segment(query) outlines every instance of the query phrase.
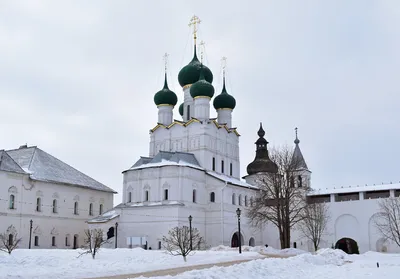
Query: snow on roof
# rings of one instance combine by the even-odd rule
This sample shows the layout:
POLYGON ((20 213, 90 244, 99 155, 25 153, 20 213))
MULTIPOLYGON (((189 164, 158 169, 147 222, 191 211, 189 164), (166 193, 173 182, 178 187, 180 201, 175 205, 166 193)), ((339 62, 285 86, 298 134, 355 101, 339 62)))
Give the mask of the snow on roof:
POLYGON ((2 150, 0 150, 0 171, 15 172, 15 173, 26 174, 26 173, 10 156, 6 151, 2 150))
POLYGON ((207 171, 206 173, 211 176, 228 183, 231 184, 244 187, 256 189, 260 189, 258 187, 247 183, 247 182, 237 179, 233 177, 227 176, 222 174, 214 173, 216 172, 207 171))
POLYGON ((114 210, 110 210, 112 211, 108 211, 103 214, 88 221, 88 223, 103 223, 113 219, 119 216, 119 214, 114 210))
POLYGON ((126 208, 135 207, 139 207, 156 206, 161 206, 174 205, 178 205, 183 206, 184 204, 184 203, 176 201, 163 201, 161 202, 143 202, 131 203, 121 204, 116 207, 118 208, 122 208, 120 207, 126 208))
POLYGON ((398 183, 391 184, 373 185, 359 186, 334 188, 318 189, 313 189, 313 191, 308 194, 308 196, 325 195, 330 194, 349 193, 360 192, 375 191, 379 191, 395 189, 400 189, 400 182, 398 183))
POLYGON ((23 146, 18 149, 5 151, 23 170, 30 174, 30 179, 48 182, 63 183, 101 191, 116 193, 114 190, 86 175, 35 146, 31 147, 27 147, 23 146))

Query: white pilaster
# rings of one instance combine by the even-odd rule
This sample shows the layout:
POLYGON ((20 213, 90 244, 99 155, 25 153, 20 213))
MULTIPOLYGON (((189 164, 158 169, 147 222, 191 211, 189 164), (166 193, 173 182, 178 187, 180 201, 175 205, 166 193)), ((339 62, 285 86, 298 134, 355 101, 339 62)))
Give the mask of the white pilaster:
POLYGON ((190 86, 192 85, 187 85, 187 86, 183 88, 184 94, 184 102, 183 117, 183 121, 188 121, 192 118, 190 117, 194 117, 194 102, 192 97, 190 94, 190 86), (188 112, 189 109, 189 114, 188 112))
POLYGON ((228 128, 231 128, 232 126, 232 109, 224 108, 222 109, 218 109, 217 112, 217 120, 219 124, 226 124, 228 128))
POLYGON ((206 121, 209 120, 210 114, 210 97, 200 96, 194 99, 194 113, 193 117, 194 117, 202 121, 206 121))
POLYGON ((159 105, 158 108, 158 123, 165 125, 167 125, 166 126, 171 124, 173 119, 173 106, 171 105, 159 105))

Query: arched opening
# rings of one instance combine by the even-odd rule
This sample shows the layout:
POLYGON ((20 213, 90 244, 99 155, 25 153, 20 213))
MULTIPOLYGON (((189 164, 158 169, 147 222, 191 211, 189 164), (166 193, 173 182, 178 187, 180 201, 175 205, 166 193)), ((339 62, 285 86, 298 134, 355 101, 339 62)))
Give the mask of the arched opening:
POLYGON ((8 245, 11 246, 12 246, 14 241, 13 240, 13 234, 9 234, 8 241, 8 245))
POLYGON ((196 189, 193 189, 192 194, 192 202, 195 203, 196 203, 196 189))
POLYGON ((238 198, 238 205, 241 206, 242 206, 242 195, 239 195, 238 198))
POLYGON ((248 198, 249 197, 245 196, 244 201, 245 207, 249 206, 248 205, 248 198))
POLYGON ((93 216, 93 203, 90 203, 89 206, 89 215, 92 216, 93 216))
POLYGON ((236 203, 236 195, 234 192, 232 195, 232 204, 235 205, 236 203))
POLYGON ((114 227, 110 227, 107 233, 107 239, 109 239, 113 237, 114 237, 114 227))
POLYGON ((68 246, 66 247, 70 246, 70 236, 68 233, 65 238, 65 246, 68 246))
POLYGON ((168 189, 164 189, 164 200, 168 200, 168 189))
POLYGON ((54 199, 52 205, 52 207, 53 213, 57 213, 57 201, 58 200, 54 199))
POLYGON ((53 247, 56 246, 56 237, 54 236, 52 236, 52 245, 53 247))
POLYGON ((10 195, 9 204, 9 209, 15 209, 15 197, 14 195, 10 195))
POLYGON ((74 204, 74 214, 77 215, 78 215, 78 204, 77 200, 74 204))
POLYGON ((132 201, 132 192, 128 192, 128 203, 131 203, 132 201))
POLYGON ((39 212, 41 211, 41 198, 39 197, 37 198, 36 207, 36 211, 39 212))
POLYGON ((255 245, 255 241, 253 237, 252 236, 249 240, 249 246, 254 247, 255 245))
POLYGON ((348 254, 359 254, 359 250, 358 245, 356 241, 350 238, 342 238, 336 242, 335 249, 340 249, 347 253, 348 254))
POLYGON ((103 213, 103 204, 100 204, 99 209, 99 215, 102 215, 103 213))
POLYGON ((149 192, 147 189, 145 192, 145 201, 148 202, 149 200, 149 192))
MULTIPOLYGON (((232 237, 231 242, 231 247, 234 248, 239 246, 239 233, 237 232, 235 232, 232 237)), ((241 244, 243 247, 244 243, 243 234, 242 236, 241 234, 241 244)))
POLYGON ((78 235, 74 235, 73 244, 73 249, 77 249, 78 247, 78 235))
POLYGON ((216 193, 212 192, 210 194, 210 202, 215 202, 215 194, 216 193))
POLYGON ((39 246, 39 236, 35 236, 34 239, 34 246, 39 246))

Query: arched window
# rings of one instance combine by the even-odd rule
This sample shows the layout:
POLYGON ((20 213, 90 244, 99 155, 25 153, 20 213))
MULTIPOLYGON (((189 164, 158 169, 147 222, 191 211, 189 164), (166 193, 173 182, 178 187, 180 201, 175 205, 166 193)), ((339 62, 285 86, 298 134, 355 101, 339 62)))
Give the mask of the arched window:
POLYGON ((99 209, 99 215, 103 214, 103 204, 100 204, 99 209))
POLYGON ((78 215, 78 204, 77 200, 74 204, 74 214, 77 215, 78 215))
POLYGON ((52 236, 52 245, 53 247, 56 246, 56 237, 54 236, 52 236))
POLYGON ((149 201, 149 192, 147 189, 145 192, 145 200, 146 202, 149 201))
POLYGON ((9 234, 8 241, 8 245, 11 246, 12 246, 14 242, 13 235, 14 234, 9 234))
POLYGON ((239 195, 238 198, 238 205, 241 206, 242 206, 242 195, 239 195))
POLYGON ((236 195, 234 192, 232 195, 232 204, 235 205, 236 203, 236 195))
POLYGON ((210 202, 215 202, 215 194, 216 193, 212 192, 210 194, 210 202))
POLYGON ((302 178, 300 174, 298 177, 298 187, 302 187, 302 178))
POLYGON ((36 211, 39 212, 41 211, 41 199, 42 198, 38 197, 36 203, 36 211))
POLYGON ((224 173, 224 160, 221 160, 221 173, 224 173))
POLYGON ((188 105, 187 108, 187 120, 190 120, 190 105, 188 105))
POLYGON ((245 196, 244 200, 244 204, 246 208, 248 205, 248 200, 247 196, 245 196))
POLYGON ((164 200, 168 200, 168 189, 164 189, 164 200))
POLYGON ((233 174, 233 165, 234 164, 230 163, 230 176, 234 175, 233 174))
POLYGON ((15 209, 15 197, 14 195, 10 195, 9 202, 9 209, 15 209))
POLYGON ((65 238, 65 246, 70 246, 70 236, 68 233, 65 238))
POLYGON ((89 206, 89 215, 92 216, 93 216, 93 203, 90 203, 89 206))
POLYGON ((35 236, 34 239, 34 246, 39 246, 39 236, 35 236))
POLYGON ((216 167, 216 163, 215 158, 214 156, 212 159, 212 170, 215 171, 216 167))
POLYGON ((132 192, 128 192, 128 203, 131 203, 132 201, 132 192))
POLYGON ((195 203, 196 203, 196 189, 193 189, 192 194, 192 202, 195 203))
POLYGON ((54 199, 52 205, 52 209, 53 213, 57 213, 57 201, 58 200, 54 199))

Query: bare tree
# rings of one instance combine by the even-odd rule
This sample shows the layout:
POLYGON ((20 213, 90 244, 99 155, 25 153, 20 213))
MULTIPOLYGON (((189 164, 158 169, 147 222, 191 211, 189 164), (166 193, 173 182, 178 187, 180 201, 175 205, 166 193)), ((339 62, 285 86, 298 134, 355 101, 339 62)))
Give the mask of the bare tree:
POLYGON ((199 249, 199 248, 203 242, 203 238, 201 237, 199 232, 196 228, 192 228, 192 231, 190 235, 190 228, 186 226, 181 227, 174 227, 168 232, 168 236, 163 236, 162 240, 163 242, 163 247, 172 255, 176 256, 181 255, 186 263, 186 258, 190 253, 192 251, 190 243, 190 237, 191 235, 192 241, 192 246, 193 250, 199 249))
POLYGON ((317 251, 322 237, 326 232, 328 224, 330 217, 327 204, 323 203, 309 203, 304 209, 304 215, 302 220, 298 224, 298 228, 303 237, 311 241, 313 244, 315 251, 317 251))
POLYGON ((375 215, 373 219, 374 224, 384 239, 388 239, 394 242, 400 247, 400 197, 389 197, 391 198, 380 199, 378 203, 380 212, 375 215))
POLYGON ((88 229, 86 230, 85 231, 85 235, 84 244, 82 247, 85 251, 81 253, 80 253, 79 257, 80 256, 87 254, 91 254, 93 259, 95 259, 95 257, 102 245, 109 242, 107 240, 103 240, 103 230, 101 229, 88 229))
POLYGON ((17 248, 19 243, 21 242, 22 238, 18 238, 18 235, 14 227, 12 225, 8 227, 7 231, 1 234, 0 235, 0 250, 9 253, 7 254, 11 254, 12 251, 17 248))
POLYGON ((306 205, 306 195, 310 188, 307 182, 303 180, 302 174, 308 171, 306 167, 302 156, 296 156, 291 148, 287 146, 273 149, 269 152, 269 159, 277 165, 277 172, 265 172, 257 174, 254 181, 260 189, 257 193, 255 198, 247 214, 253 225, 257 226, 261 226, 269 222, 277 227, 280 235, 280 243, 282 249, 290 247, 290 241, 291 229, 304 218, 304 212, 306 205))

